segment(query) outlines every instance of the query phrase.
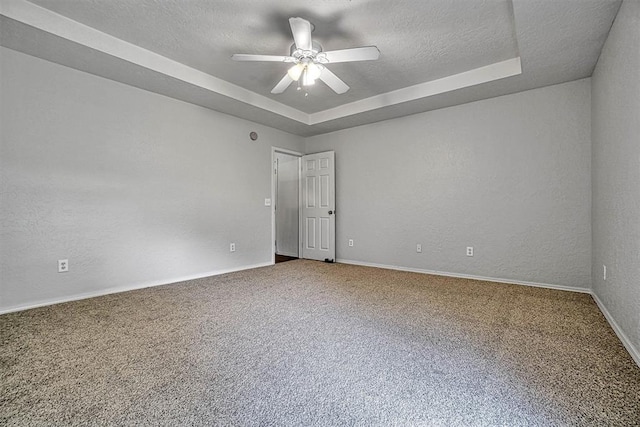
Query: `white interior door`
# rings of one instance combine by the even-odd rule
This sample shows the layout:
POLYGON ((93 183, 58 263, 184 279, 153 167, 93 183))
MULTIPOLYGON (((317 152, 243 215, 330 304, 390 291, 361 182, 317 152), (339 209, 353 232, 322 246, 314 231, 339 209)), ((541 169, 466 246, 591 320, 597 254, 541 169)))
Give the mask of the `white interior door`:
POLYGON ((303 239, 302 257, 307 259, 335 261, 335 155, 333 151, 319 153, 302 156, 302 177, 303 201, 302 205, 303 239))

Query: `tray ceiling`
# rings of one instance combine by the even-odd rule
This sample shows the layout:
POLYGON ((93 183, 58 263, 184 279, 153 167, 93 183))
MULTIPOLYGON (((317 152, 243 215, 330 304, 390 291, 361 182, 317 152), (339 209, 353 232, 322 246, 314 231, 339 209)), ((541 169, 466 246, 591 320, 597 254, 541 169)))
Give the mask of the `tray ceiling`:
POLYGON ((485 1, 469 0, 335 1, 165 0, 161 1, 117 0, 4 0, 0 5, 0 39, 3 46, 117 81, 306 136, 590 76, 619 6, 620 0, 567 0, 561 1, 501 0, 485 1), (315 25, 313 36, 327 51, 375 44, 382 53, 378 61, 329 65, 330 69, 352 87, 346 94, 338 95, 320 82, 309 88, 307 97, 293 86, 279 96, 269 92, 282 77, 290 64, 278 63, 239 63, 230 60, 232 53, 287 54, 292 41, 287 18, 300 15, 315 25))

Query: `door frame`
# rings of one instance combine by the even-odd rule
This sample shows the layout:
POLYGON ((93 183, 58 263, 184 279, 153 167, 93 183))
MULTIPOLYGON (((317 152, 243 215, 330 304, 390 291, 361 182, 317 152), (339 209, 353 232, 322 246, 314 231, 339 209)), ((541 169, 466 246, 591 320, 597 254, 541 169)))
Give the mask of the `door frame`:
POLYGON ((276 176, 274 172, 276 157, 276 153, 280 153, 298 157, 298 206, 299 222, 298 256, 300 259, 302 252, 303 237, 302 212, 302 182, 301 178, 302 170, 302 157, 304 154, 296 151, 272 146, 271 151, 271 206, 272 240, 271 238, 271 263, 275 265, 276 239, 276 219, 275 215, 276 199, 276 176))

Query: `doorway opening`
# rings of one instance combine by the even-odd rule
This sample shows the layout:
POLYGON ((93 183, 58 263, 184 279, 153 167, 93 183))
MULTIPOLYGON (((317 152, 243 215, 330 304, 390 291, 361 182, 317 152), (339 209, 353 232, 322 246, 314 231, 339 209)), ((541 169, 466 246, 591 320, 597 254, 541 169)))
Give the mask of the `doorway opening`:
POLYGON ((280 255, 276 253, 275 256, 275 262, 276 264, 293 260, 298 259, 298 257, 293 257, 284 255, 280 255))
POLYGON ((300 239, 301 234, 300 227, 300 205, 301 195, 300 182, 301 160, 302 154, 285 149, 273 148, 272 153, 272 163, 273 167, 272 184, 273 206, 272 211, 273 221, 273 262, 278 263, 293 260, 299 258, 301 252, 300 239))

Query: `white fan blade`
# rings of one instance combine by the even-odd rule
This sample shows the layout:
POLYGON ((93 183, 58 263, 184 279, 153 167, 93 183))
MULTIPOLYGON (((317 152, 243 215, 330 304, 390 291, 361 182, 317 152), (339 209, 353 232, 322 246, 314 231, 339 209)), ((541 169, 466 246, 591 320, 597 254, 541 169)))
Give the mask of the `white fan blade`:
POLYGON ((351 88, 347 85, 339 78, 333 73, 325 67, 324 67, 319 77, 320 81, 321 80, 335 92, 338 94, 342 94, 346 92, 351 88))
POLYGON ((367 47, 362 47, 339 50, 323 52, 322 54, 325 56, 329 63, 349 62, 356 61, 378 60, 380 53, 377 47, 373 46, 369 46, 367 47))
POLYGON ((272 94, 279 94, 284 92, 294 80, 290 77, 288 73, 281 79, 281 80, 271 91, 272 94))
POLYGON ((311 25, 308 21, 302 18, 297 17, 293 17, 289 19, 291 29, 295 43, 296 47, 303 50, 308 51, 312 51, 311 25))
POLYGON ((235 61, 252 61, 275 62, 292 62, 296 60, 292 57, 287 56, 265 55, 243 54, 234 54, 231 58, 235 61))

